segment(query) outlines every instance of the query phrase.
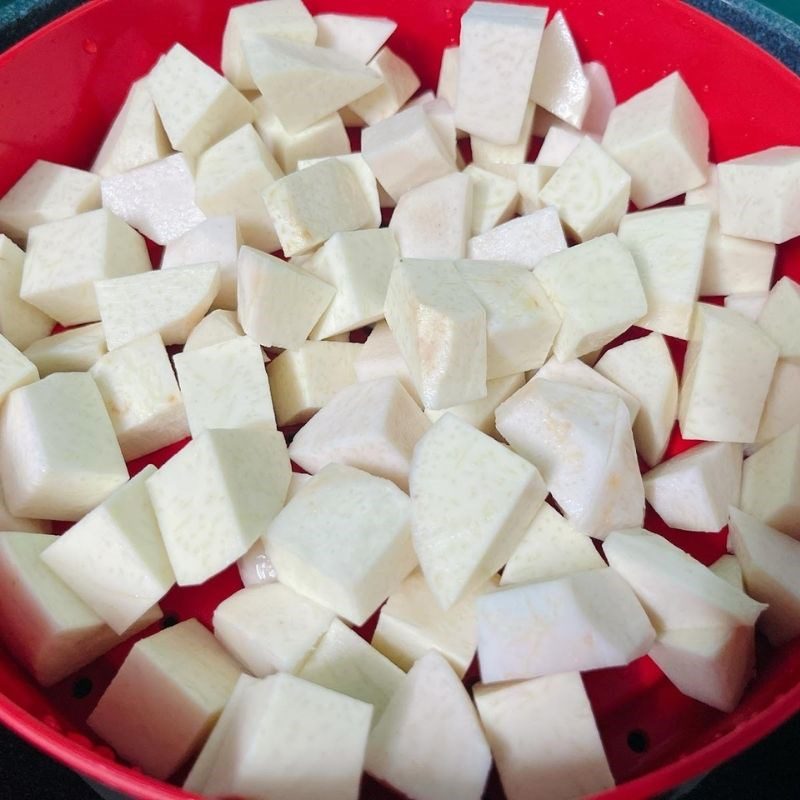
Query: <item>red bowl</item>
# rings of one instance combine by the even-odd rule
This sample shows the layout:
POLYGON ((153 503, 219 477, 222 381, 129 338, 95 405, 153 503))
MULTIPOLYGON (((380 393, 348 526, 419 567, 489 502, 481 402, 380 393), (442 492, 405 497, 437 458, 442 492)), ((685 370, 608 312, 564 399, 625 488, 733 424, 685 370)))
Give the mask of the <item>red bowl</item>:
MULTIPOLYGON (((0 193, 8 189, 37 157, 87 168, 131 82, 146 73, 161 53, 178 40, 218 68, 221 36, 228 10, 237 0, 93 0, 0 55, 0 193)), ((677 0, 560 0, 585 60, 599 59, 607 65, 618 97, 621 101, 678 68, 708 115, 711 124, 712 160, 719 161, 778 144, 800 145, 800 80, 771 57, 721 24, 677 0)), ((757 741, 800 709, 800 641, 774 651, 759 641, 759 673, 736 712, 725 715, 680 695, 647 657, 624 668, 593 672, 585 678, 618 788, 601 796, 618 800, 652 796, 709 769, 757 741)), ((123 764, 86 729, 84 720, 129 649, 130 642, 51 690, 41 690, 0 649, 0 720, 30 742, 81 773, 132 797, 150 800, 190 797, 178 788, 150 778, 123 764), (93 681, 89 696, 74 698, 73 684, 78 677, 93 681)), ((310 9, 387 15, 400 23, 391 45, 414 65, 426 86, 435 88, 442 47, 458 42, 460 17, 470 0, 306 0, 310 9)), ((216 603, 241 586, 234 567, 201 587, 171 591, 162 604, 166 613, 182 618, 196 616, 207 625, 216 603)), ((651 513, 647 523, 708 564, 724 551, 725 535, 671 533, 651 513)), ((800 278, 800 240, 780 247, 777 272, 800 278)), ((168 454, 164 452, 131 465, 134 472, 146 462, 161 463, 168 454)), ((364 794, 375 798, 387 793, 367 781, 364 794)), ((676 437, 672 451, 684 446, 676 437)))

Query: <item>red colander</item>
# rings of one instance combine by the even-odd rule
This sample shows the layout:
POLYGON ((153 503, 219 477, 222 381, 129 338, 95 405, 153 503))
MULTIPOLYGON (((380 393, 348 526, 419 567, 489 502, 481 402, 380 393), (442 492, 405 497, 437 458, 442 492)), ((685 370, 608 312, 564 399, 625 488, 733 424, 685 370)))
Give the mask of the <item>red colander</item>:
MULTIPOLYGON (((38 157, 87 168, 132 81, 146 73, 160 54, 178 40, 214 67, 219 67, 221 37, 228 11, 238 0, 93 0, 0 55, 0 193, 5 192, 38 157)), ((719 161, 775 145, 800 145, 800 80, 754 44, 679 0, 553 0, 551 5, 564 10, 585 61, 598 59, 607 65, 618 99, 623 100, 678 68, 711 121, 711 160, 719 161)), ((759 641, 758 674, 735 713, 725 715, 681 695, 646 656, 627 667, 587 673, 585 680, 618 788, 600 796, 617 800, 650 797, 714 767, 760 739, 800 709, 800 640, 776 650, 759 641)), ((84 721, 130 648, 130 641, 55 688, 42 691, 0 648, 0 721, 51 756, 98 782, 140 800, 162 800, 191 797, 177 787, 150 778, 124 764, 90 734, 84 721)), ((390 45, 416 68, 425 86, 435 88, 442 47, 458 42, 460 18, 471 0, 305 0, 311 12, 332 11, 389 16, 400 23, 390 45)), ((172 590, 161 603, 166 615, 180 619, 196 616, 207 625, 217 603, 241 586, 234 567, 200 587, 172 590)), ((724 552, 726 535, 669 532, 651 513, 645 523, 708 564, 724 552)), ((779 248, 777 273, 800 279, 800 238, 779 248)), ((130 465, 133 473, 147 463, 161 464, 172 451, 168 450, 130 465)), ((364 796, 387 797, 390 793, 366 781, 364 796)), ((670 454, 685 446, 676 435, 670 454)))

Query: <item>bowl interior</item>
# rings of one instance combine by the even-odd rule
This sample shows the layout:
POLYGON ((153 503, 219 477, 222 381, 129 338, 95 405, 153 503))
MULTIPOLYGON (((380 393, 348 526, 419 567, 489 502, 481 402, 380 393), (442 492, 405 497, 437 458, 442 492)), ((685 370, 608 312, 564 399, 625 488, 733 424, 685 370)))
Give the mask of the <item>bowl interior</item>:
MULTIPOLYGON (((0 56, 0 192, 6 191, 37 157, 87 168, 132 81, 146 73, 161 53, 179 40, 213 66, 219 66, 221 36, 227 13, 236 0, 136 0, 93 0, 0 56)), ((677 0, 559 0, 585 60, 601 60, 608 68, 618 99, 623 100, 678 68, 710 119, 712 157, 715 162, 778 144, 800 145, 800 80, 775 60, 732 31, 677 0)), ((759 673, 736 712, 726 715, 682 696, 646 656, 625 668, 598 671, 584 676, 614 775, 622 786, 604 796, 617 798, 650 796, 710 767, 755 741, 800 708, 800 641, 774 651, 759 640, 759 673)), ((116 762, 114 754, 90 735, 83 722, 130 648, 130 641, 55 688, 41 691, 0 648, 0 720, 59 759, 114 788, 140 798, 173 798, 189 796, 116 762), (78 678, 88 678, 93 686, 88 695, 78 698, 73 686, 78 678)), ((442 47, 458 42, 460 17, 470 0, 306 0, 311 12, 332 11, 392 16, 399 24, 390 46, 414 65, 425 87, 435 89, 442 47)), ((235 566, 201 587, 172 590, 161 604, 167 617, 182 619, 195 616, 208 625, 216 604, 241 586, 235 566)), ((649 510, 646 526, 661 533, 708 564, 724 552, 726 535, 669 531, 649 510)), ((777 274, 800 278, 800 239, 779 248, 777 274)), ((130 464, 132 474, 147 463, 162 464, 175 447, 130 464)), ((389 796, 387 792, 367 782, 365 797, 389 796)), ((678 452, 687 445, 675 434, 669 453, 678 452)), ((683 346, 673 341, 675 360, 682 362, 683 346)), ((495 781, 489 793, 500 797, 495 781)))

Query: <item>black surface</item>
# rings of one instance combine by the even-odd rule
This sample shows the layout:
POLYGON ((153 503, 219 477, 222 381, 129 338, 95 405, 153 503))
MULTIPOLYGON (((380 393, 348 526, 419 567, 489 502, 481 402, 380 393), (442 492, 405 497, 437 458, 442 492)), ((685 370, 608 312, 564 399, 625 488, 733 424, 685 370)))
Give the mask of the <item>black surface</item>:
POLYGON ((758 44, 796 73, 800 72, 800 0, 728 0, 687 0, 693 5, 718 19, 758 44))
POLYGON ((68 11, 81 4, 85 0, 0 0, 0 50, 3 50, 68 11))
POLYGON ((0 726, 0 799, 5 800, 65 800, 73 798, 77 800, 98 800, 98 795, 92 791, 82 779, 75 774, 16 737, 13 733, 0 726))
POLYGON ((768 737, 736 758, 720 766, 683 797, 692 800, 757 800, 797 800, 800 795, 800 715, 795 717, 768 737))

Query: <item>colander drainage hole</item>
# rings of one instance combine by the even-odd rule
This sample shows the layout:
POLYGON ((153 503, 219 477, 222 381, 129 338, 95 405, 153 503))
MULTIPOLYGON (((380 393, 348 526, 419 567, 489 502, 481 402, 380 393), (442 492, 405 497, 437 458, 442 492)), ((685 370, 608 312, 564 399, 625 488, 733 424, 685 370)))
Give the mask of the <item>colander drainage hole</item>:
POLYGON ((630 750, 635 753, 640 754, 646 752, 649 747, 649 739, 646 733, 640 729, 636 729, 629 732, 627 739, 627 743, 630 750))
POLYGON ((165 629, 171 627, 175 625, 180 621, 178 615, 174 613, 168 613, 162 620, 162 628, 165 629))
POLYGON ((87 677, 82 677, 75 681, 72 690, 72 696, 77 699, 82 699, 86 697, 91 693, 93 686, 92 680, 87 677))

